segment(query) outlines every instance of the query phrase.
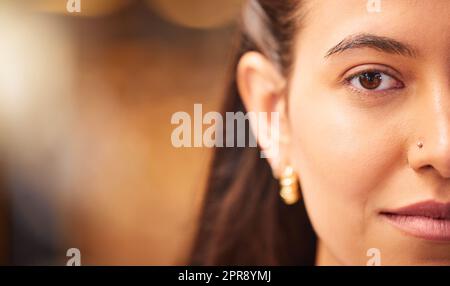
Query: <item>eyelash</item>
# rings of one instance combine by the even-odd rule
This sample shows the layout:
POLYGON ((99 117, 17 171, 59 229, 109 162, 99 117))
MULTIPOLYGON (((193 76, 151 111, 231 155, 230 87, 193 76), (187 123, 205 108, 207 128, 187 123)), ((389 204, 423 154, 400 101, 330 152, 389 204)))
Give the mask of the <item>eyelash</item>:
POLYGON ((350 90, 359 94, 367 95, 372 96, 382 96, 390 92, 395 91, 401 89, 405 87, 404 83, 396 77, 394 76, 388 71, 381 69, 374 68, 370 69, 366 69, 352 74, 353 75, 347 76, 344 80, 344 84, 350 88, 350 90), (390 88, 382 90, 371 90, 363 87, 359 88, 355 87, 352 83, 355 79, 358 80, 362 76, 369 73, 373 73, 382 75, 382 80, 386 80, 384 77, 386 76, 395 81, 397 86, 393 88, 390 88))

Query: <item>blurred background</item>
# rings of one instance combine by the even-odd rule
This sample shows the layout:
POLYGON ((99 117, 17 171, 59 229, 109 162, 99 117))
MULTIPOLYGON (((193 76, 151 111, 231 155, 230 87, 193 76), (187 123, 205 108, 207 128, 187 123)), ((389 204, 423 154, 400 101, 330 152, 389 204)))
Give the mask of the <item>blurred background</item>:
POLYGON ((219 109, 233 46, 237 20, 242 0, 80 0, 81 12, 68 13, 66 0, 0 0, 0 265, 65 265, 67 248, 80 248, 82 265, 184 265, 193 239, 211 154, 207 148, 173 148, 170 135, 175 127, 169 123, 174 112, 183 111, 193 114, 194 103, 202 103, 204 112, 219 109))

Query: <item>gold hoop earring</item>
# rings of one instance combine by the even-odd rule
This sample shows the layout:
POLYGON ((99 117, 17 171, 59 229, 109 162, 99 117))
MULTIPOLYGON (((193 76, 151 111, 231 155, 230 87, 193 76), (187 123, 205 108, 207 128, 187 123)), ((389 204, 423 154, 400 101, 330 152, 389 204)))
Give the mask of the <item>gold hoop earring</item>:
POLYGON ((280 191, 280 195, 284 202, 288 205, 293 205, 297 203, 300 199, 299 182, 298 178, 295 173, 293 168, 291 166, 287 166, 283 172, 280 179, 280 185, 281 189, 280 191))

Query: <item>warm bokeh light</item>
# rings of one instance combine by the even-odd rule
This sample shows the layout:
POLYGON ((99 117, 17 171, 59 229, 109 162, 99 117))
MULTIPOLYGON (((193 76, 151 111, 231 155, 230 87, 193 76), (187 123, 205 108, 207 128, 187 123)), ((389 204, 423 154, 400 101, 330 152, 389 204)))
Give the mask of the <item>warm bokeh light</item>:
POLYGON ((0 240, 0 264, 39 265, 64 265, 66 249, 74 247, 81 249, 84 265, 174 265, 185 264, 194 234, 210 160, 210 150, 198 148, 176 149, 170 140, 173 129, 170 120, 173 113, 183 110, 191 112, 195 103, 204 103, 205 112, 218 109, 226 76, 228 58, 234 34, 233 23, 239 9, 240 0, 213 1, 81 0, 83 13, 71 15, 66 11, 66 0, 0 0, 0 201, 0 214, 7 213, 0 220, 0 233, 6 240, 0 240))
POLYGON ((147 0, 150 6, 154 8, 162 17, 169 21, 179 25, 191 28, 208 29, 222 27, 229 24, 235 19, 239 12, 242 0, 159 0, 147 0))
MULTIPOLYGON (((103 16, 116 12, 130 3, 134 0, 81 0, 81 13, 75 13, 71 15, 76 16, 86 16, 90 17, 103 16)), ((67 11, 66 7, 67 3, 67 0, 26 0, 26 5, 37 11, 53 13, 65 14, 70 15, 67 11)))
MULTIPOLYGON (((51 128, 47 125, 51 116, 55 115, 53 107, 57 105, 61 112, 67 106, 73 77, 73 47, 71 43, 71 35, 63 27, 53 20, 44 17, 29 13, 14 6, 3 6, 0 10, 0 66, 0 113, 3 125, 9 127, 5 132, 11 132, 15 134, 26 134, 39 128, 38 124, 45 124, 41 127, 51 128)), ((38 145, 39 140, 44 140, 44 136, 40 136, 30 141, 30 147, 38 145)), ((54 136, 60 136, 60 130, 56 130, 54 136)), ((57 115, 61 124, 64 118, 57 115)), ((12 140, 14 136, 10 136, 7 140, 12 140)), ((58 124, 51 125, 54 129, 58 124)), ((50 131, 44 134, 50 135, 50 131)), ((49 141, 54 140, 47 137, 49 141)))

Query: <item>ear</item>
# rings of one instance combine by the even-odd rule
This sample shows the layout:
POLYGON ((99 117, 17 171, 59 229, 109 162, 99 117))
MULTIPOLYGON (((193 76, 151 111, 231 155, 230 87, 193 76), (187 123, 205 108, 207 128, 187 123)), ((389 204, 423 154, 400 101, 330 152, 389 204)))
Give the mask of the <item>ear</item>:
POLYGON ((275 177, 279 177, 287 157, 289 139, 289 132, 287 116, 286 89, 286 81, 274 64, 261 54, 257 52, 247 52, 241 59, 238 65, 237 72, 237 81, 240 94, 247 111, 256 115, 250 118, 250 125, 259 145, 269 162, 272 168, 275 177))

